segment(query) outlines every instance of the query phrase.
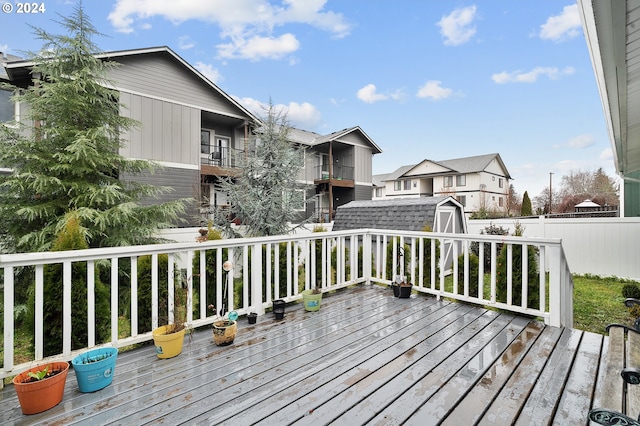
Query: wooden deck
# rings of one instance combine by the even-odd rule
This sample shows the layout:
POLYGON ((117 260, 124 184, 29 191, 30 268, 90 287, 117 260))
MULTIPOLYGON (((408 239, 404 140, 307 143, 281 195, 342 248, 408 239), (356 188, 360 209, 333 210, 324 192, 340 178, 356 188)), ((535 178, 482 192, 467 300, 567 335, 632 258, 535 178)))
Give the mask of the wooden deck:
POLYGON ((215 347, 209 328, 194 332, 178 358, 159 360, 152 345, 119 354, 113 384, 93 394, 80 394, 71 370, 62 403, 45 413, 23 417, 12 384, 0 392, 0 425, 39 424, 57 425, 78 424, 226 424, 240 426, 252 424, 351 425, 363 424, 452 425, 485 424, 587 424, 586 416, 590 409, 605 337, 576 330, 548 327, 534 320, 416 294, 409 299, 394 298, 390 289, 375 286, 356 286, 325 297, 319 312, 305 312, 300 303, 287 306, 284 320, 276 321, 271 313, 258 317, 257 325, 248 325, 246 318, 240 318, 238 334, 233 346, 215 347))

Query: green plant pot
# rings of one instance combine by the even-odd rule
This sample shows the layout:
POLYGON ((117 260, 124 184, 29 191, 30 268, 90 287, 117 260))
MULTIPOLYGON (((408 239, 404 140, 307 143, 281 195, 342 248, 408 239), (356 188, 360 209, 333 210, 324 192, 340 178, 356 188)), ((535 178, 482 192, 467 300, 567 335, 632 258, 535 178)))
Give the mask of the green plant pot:
POLYGON ((314 294, 312 289, 302 291, 304 307, 306 311, 317 311, 320 309, 322 298, 322 293, 314 294))

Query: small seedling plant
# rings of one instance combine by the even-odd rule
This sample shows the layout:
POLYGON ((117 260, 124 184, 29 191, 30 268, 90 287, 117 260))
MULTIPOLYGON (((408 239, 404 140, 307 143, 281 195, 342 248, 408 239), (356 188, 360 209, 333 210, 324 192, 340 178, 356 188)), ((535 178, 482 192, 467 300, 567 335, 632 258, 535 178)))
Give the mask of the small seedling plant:
POLYGON ((28 377, 32 378, 34 381, 38 381, 43 379, 47 377, 49 371, 47 365, 43 370, 41 370, 34 372, 30 372, 28 373, 28 377))

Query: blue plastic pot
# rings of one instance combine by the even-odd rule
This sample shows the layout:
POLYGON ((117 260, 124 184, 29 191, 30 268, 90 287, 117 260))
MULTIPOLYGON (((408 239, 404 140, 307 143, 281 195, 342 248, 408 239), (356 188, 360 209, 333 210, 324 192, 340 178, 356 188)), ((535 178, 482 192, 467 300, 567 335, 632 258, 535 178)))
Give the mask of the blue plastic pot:
POLYGON ((117 348, 100 348, 85 352, 79 355, 72 360, 72 364, 78 384, 80 392, 86 393, 98 391, 111 384, 115 370, 115 366, 118 352, 117 348))

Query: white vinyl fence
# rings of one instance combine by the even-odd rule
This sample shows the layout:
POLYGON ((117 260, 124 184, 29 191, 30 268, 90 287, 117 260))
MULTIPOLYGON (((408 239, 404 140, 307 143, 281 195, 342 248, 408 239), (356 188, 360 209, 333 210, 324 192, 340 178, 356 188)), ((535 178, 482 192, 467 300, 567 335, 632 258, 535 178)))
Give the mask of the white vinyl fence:
POLYGON ((562 239, 562 244, 571 272, 575 274, 590 274, 604 277, 613 276, 640 281, 640 218, 636 217, 630 218, 621 217, 607 218, 547 218, 541 216, 536 218, 516 219, 468 220, 467 225, 469 234, 478 234, 492 224, 506 228, 513 234, 516 221, 525 227, 524 236, 529 237, 562 239))

